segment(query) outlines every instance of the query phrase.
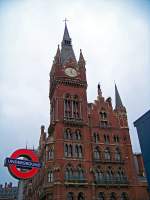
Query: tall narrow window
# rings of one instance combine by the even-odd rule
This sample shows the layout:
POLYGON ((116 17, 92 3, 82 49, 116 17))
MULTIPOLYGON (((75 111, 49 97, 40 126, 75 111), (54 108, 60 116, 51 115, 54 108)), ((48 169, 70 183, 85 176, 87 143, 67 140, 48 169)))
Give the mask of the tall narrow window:
POLYGON ((128 200, 129 198, 128 199, 128 194, 125 192, 124 191, 121 195, 121 200, 128 200))
POLYGON ((74 200, 74 196, 73 192, 69 192, 67 195, 67 200, 74 200))
POLYGON ((111 156, 109 148, 106 148, 104 152, 104 156, 105 160, 111 160, 111 156))
POLYGON ((119 148, 116 148, 115 151, 115 160, 117 161, 121 161, 121 154, 119 148))
POLYGON ((113 191, 110 195, 110 200, 116 200, 117 198, 116 199, 116 195, 113 191))
POLYGON ((72 139, 73 138, 72 135, 71 129, 67 128, 66 130, 65 128, 64 137, 66 139, 72 139))
POLYGON ((49 160, 54 158, 54 151, 52 147, 51 147, 48 153, 48 158, 49 160))
POLYGON ((104 135, 104 142, 107 144, 111 143, 110 142, 109 135, 104 135))
POLYGON ((72 180, 73 178, 73 171, 71 167, 67 167, 65 173, 65 180, 72 180))
POLYGON ((103 192, 99 192, 98 196, 98 200, 105 200, 104 195, 104 193, 103 192))
POLYGON ((95 178, 97 182, 102 182, 104 178, 104 176, 103 172, 99 169, 97 168, 95 172, 95 178))
POLYGON ((72 116, 72 109, 71 100, 71 96, 68 94, 65 95, 64 104, 64 117, 67 118, 71 118, 72 116))
POLYGON ((68 144, 65 144, 64 149, 65 158, 66 157, 70 156, 69 155, 69 149, 68 144))
POLYGON ((99 134, 94 132, 93 137, 94 142, 97 143, 99 142, 99 134))
POLYGON ((98 147, 97 146, 94 150, 94 159, 99 160, 100 158, 100 152, 98 147))
POLYGON ((80 130, 77 129, 75 132, 75 138, 76 140, 80 140, 81 139, 81 135, 80 130))
POLYGON ((48 173, 48 181, 49 183, 53 182, 53 173, 54 172, 50 171, 48 173))
POLYGON ((73 99, 73 118, 75 119, 79 119, 80 117, 80 113, 79 102, 78 97, 76 94, 73 99))
POLYGON ((78 196, 77 200, 85 200, 84 195, 81 191, 78 195, 78 196))
POLYGON ((83 180, 84 178, 84 172, 82 168, 80 167, 78 167, 77 172, 77 179, 79 180, 83 180))
POLYGON ((68 152, 68 156, 71 157, 73 156, 73 148, 71 144, 69 146, 68 152))

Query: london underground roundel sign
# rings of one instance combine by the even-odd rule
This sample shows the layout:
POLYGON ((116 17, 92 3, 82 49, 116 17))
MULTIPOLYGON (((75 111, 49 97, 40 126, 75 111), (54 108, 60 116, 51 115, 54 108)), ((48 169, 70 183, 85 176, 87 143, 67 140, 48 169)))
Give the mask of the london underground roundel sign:
POLYGON ((40 164, 37 156, 33 150, 25 149, 19 149, 12 153, 12 155, 10 157, 5 159, 5 166, 7 166, 9 171, 13 177, 17 178, 18 179, 27 179, 32 178, 38 171, 40 167, 41 169, 41 162, 40 164), (28 158, 26 159, 19 159, 17 158, 21 157, 28 158))

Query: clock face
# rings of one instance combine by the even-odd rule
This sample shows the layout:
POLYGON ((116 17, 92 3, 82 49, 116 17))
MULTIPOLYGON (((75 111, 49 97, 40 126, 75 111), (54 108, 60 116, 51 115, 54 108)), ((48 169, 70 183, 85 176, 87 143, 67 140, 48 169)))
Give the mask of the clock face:
POLYGON ((77 71, 73 68, 69 67, 71 68, 66 68, 65 70, 65 74, 68 76, 72 77, 76 77, 77 75, 77 71))

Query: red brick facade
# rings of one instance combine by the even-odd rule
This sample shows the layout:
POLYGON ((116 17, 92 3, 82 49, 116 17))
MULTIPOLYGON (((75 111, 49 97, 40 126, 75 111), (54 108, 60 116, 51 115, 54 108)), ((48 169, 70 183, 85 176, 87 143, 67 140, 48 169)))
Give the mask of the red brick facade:
POLYGON ((40 160, 43 164, 43 167, 37 175, 31 180, 26 185, 24 193, 25 199, 68 200, 148 200, 147 185, 139 180, 135 168, 131 143, 129 133, 126 110, 121 101, 117 88, 116 89, 116 105, 115 109, 112 107, 111 98, 105 99, 102 95, 100 85, 98 85, 98 96, 94 103, 87 103, 87 86, 85 61, 81 51, 78 63, 73 51, 69 34, 66 26, 61 50, 58 48, 52 67, 50 74, 50 89, 49 93, 50 103, 50 123, 47 136, 44 130, 44 126, 41 127, 41 133, 38 152, 40 160))

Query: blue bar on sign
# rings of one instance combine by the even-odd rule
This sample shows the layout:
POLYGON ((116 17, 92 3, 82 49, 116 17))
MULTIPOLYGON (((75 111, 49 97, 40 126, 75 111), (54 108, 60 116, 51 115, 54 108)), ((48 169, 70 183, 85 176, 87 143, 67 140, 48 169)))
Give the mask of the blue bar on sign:
POLYGON ((10 158, 6 158, 4 164, 5 166, 14 165, 15 165, 19 168, 28 169, 37 168, 41 168, 42 164, 41 166, 41 163, 37 162, 33 162, 28 160, 16 159, 10 158))

